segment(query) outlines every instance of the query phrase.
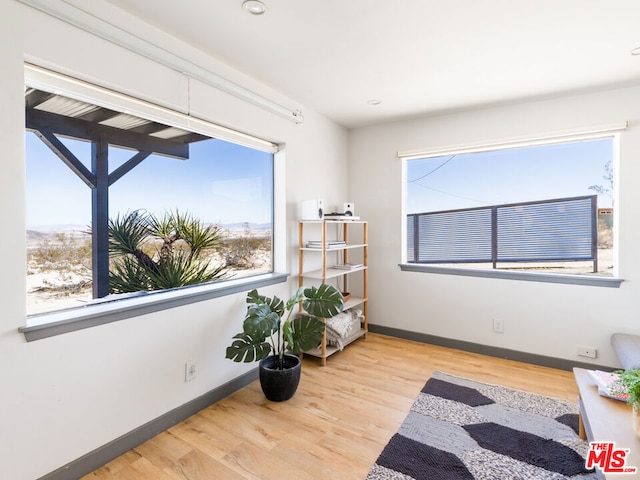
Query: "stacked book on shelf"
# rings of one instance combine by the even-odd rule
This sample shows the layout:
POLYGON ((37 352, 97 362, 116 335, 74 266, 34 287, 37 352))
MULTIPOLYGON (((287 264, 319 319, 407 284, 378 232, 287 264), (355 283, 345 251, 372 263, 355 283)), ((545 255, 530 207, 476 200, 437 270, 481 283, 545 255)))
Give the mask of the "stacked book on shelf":
POLYGON ((618 383, 619 374, 613 372, 609 372, 598 370, 588 370, 589 374, 597 384, 599 394, 606 397, 626 402, 628 398, 628 394, 623 391, 621 386, 618 383))
MULTIPOLYGON (((326 248, 329 249, 336 248, 340 248, 346 246, 346 242, 338 240, 332 240, 326 242, 326 248)), ((316 248, 321 249, 323 245, 322 241, 308 241, 306 245, 307 248, 316 248)))
POLYGON ((364 266, 362 263, 356 264, 348 263, 344 263, 342 264, 337 264, 332 266, 331 268, 342 270, 352 270, 360 268, 364 266))

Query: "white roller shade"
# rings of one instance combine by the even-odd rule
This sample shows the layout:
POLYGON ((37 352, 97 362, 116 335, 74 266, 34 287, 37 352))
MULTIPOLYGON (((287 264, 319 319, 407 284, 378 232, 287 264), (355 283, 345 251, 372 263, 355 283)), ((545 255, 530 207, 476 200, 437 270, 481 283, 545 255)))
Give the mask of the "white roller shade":
POLYGON ((25 64, 25 84, 36 89, 61 95, 77 100, 122 112, 159 123, 220 139, 270 153, 275 153, 279 150, 277 144, 188 115, 85 82, 32 64, 25 64))
POLYGON ((583 140, 605 135, 618 133, 625 130, 629 122, 623 121, 616 123, 547 133, 492 142, 465 145, 398 151, 397 155, 400 159, 409 160, 428 158, 458 154, 474 153, 545 144, 575 141, 583 140))

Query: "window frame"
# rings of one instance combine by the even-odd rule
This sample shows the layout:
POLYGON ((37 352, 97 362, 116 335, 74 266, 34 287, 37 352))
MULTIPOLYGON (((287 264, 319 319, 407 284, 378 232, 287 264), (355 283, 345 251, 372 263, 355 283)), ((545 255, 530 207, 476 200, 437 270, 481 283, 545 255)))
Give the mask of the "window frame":
POLYGON ((30 64, 25 64, 25 86, 62 95, 74 99, 127 113, 160 123, 231 142, 273 154, 272 272, 207 284, 150 292, 139 292, 128 297, 96 299, 95 303, 81 307, 27 316, 25 326, 18 328, 27 341, 32 341, 181 306, 250 290, 287 281, 289 273, 277 273, 283 271, 286 263, 285 220, 281 212, 285 211, 284 184, 284 146, 237 131, 151 103, 88 83, 30 64))
MULTIPOLYGON (((616 258, 613 277, 606 277, 593 274, 574 275, 568 274, 497 270, 482 268, 477 268, 409 263, 407 259, 407 213, 406 209, 407 191, 407 163, 412 160, 468 153, 474 153, 553 144, 604 138, 613 138, 614 149, 613 156, 613 167, 616 185, 618 185, 617 177, 619 158, 620 135, 629 124, 625 121, 600 126, 555 132, 500 141, 438 148, 398 151, 397 155, 401 162, 402 201, 401 212, 401 260, 398 265, 403 272, 442 274, 524 281, 618 288, 624 280, 617 276, 619 262, 617 261, 619 224, 617 210, 614 210, 614 257, 616 258)), ((619 205, 619 192, 614 191, 615 203, 619 205)))
POLYGON ((131 318, 168 309, 238 293, 271 285, 286 282, 289 274, 283 273, 271 273, 251 277, 204 285, 193 286, 161 291, 144 293, 131 298, 110 300, 82 307, 37 315, 30 316, 28 325, 18 328, 28 342, 131 318))

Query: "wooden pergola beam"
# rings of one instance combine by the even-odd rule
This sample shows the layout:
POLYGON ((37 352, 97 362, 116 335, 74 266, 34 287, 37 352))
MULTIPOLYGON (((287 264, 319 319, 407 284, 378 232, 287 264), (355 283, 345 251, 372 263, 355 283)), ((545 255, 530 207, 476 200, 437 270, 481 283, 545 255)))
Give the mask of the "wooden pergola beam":
POLYGON ((96 176, 85 167, 82 163, 52 132, 45 130, 37 130, 33 132, 44 143, 90 188, 96 188, 96 176))
POLYGON ((142 151, 150 151, 156 154, 184 160, 189 159, 189 145, 169 139, 164 139, 83 120, 33 109, 26 109, 26 129, 34 131, 48 131, 60 136, 89 141, 93 141, 97 138, 103 138, 111 145, 142 151))

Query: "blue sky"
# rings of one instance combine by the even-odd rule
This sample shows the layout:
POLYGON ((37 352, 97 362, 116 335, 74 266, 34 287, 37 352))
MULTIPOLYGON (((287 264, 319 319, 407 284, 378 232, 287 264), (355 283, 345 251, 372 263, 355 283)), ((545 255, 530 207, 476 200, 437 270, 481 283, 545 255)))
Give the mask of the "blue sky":
MULTIPOLYGON (((188 211, 202 221, 216 223, 235 223, 240 222, 271 223, 273 178, 271 154, 219 140, 212 140, 191 144, 189 160, 180 160, 155 155, 148 158, 110 187, 110 217, 137 209, 144 209, 152 213, 161 214, 168 210, 188 211)), ((26 138, 27 164, 27 227, 47 225, 89 225, 91 218, 91 191, 78 177, 33 134, 27 133, 26 138)), ((91 143, 62 139, 63 143, 89 168, 91 143)), ((109 153, 110 172, 114 170, 132 156, 135 152, 111 147, 109 153)))
MULTIPOLYGON (((407 165, 407 214, 414 213, 551 199, 596 194, 588 188, 593 185, 608 186, 604 178, 606 161, 613 161, 613 138, 503 150, 483 153, 467 154, 409 161, 407 165)), ((599 194, 598 207, 612 207, 612 198, 599 194)))
MULTIPOLYGON (((410 161, 407 167, 407 214, 594 194, 588 187, 592 185, 604 185, 605 163, 612 160, 613 139, 602 139, 434 158, 410 161)), ((242 222, 267 223, 271 221, 272 173, 271 154, 219 140, 192 143, 190 159, 185 161, 159 156, 151 156, 114 184, 110 190, 110 216, 139 208, 158 214, 171 209, 187 210, 201 220, 214 223, 235 223, 242 222)), ((57 158, 35 135, 28 133, 26 137, 27 159, 27 228, 44 225, 88 225, 91 217, 91 190, 57 158)), ((62 139, 69 149, 88 166, 91 148, 89 143, 62 139)), ((135 153, 119 148, 110 148, 110 171, 114 170, 135 153)), ((599 195, 598 207, 611 207, 610 197, 599 195)))

